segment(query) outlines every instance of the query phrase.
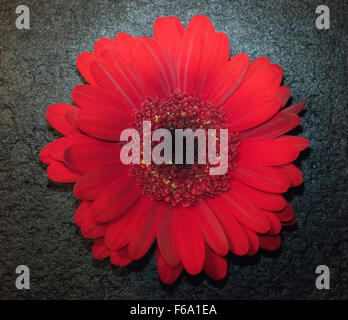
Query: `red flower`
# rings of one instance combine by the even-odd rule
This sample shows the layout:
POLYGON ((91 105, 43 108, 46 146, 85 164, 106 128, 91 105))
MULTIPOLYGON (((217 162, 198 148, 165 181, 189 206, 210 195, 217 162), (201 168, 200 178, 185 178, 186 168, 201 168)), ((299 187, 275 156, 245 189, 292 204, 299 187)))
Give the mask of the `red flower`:
POLYGON ((158 271, 163 283, 173 283, 184 268, 192 275, 205 271, 213 280, 225 277, 227 270, 226 254, 230 251, 237 255, 253 255, 261 248, 269 250, 276 250, 281 244, 280 232, 282 225, 290 225, 296 222, 292 207, 281 195, 290 187, 302 184, 302 173, 292 163, 309 144, 306 139, 284 134, 300 124, 299 112, 305 107, 303 102, 284 109, 290 95, 290 89, 281 85, 283 70, 263 56, 250 63, 247 54, 241 53, 229 60, 230 49, 227 35, 215 31, 207 16, 195 16, 185 29, 176 17, 160 18, 155 21, 154 38, 134 37, 124 33, 118 34, 114 40, 102 38, 96 42, 93 53, 81 53, 77 59, 77 67, 89 84, 76 86, 71 93, 77 106, 62 104, 51 105, 47 111, 47 118, 51 125, 65 136, 44 147, 40 154, 41 161, 49 164, 47 174, 50 179, 59 182, 76 182, 73 193, 82 201, 75 214, 75 221, 86 238, 95 239, 92 251, 94 257, 100 260, 110 256, 112 264, 124 266, 143 257, 156 240, 158 271), (125 165, 120 162, 120 132, 127 128, 141 128, 142 120, 151 120, 155 128, 199 128, 210 129, 229 128, 229 165, 227 174, 216 176, 210 175, 206 165, 191 164, 173 165, 137 164, 125 165))

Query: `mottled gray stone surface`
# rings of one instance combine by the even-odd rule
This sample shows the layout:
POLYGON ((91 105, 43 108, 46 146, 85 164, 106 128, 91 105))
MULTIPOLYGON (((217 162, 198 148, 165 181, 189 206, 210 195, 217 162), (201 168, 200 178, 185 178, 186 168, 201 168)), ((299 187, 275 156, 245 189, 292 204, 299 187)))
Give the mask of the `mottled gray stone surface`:
POLYGON ((348 297, 347 144, 347 61, 348 1, 188 1, 78 1, 0 0, 0 278, 0 298, 41 299, 128 299, 132 298, 193 299, 328 299, 348 297), (298 226, 283 232, 283 248, 274 254, 262 253, 252 258, 229 257, 229 274, 226 280, 216 283, 202 275, 194 278, 184 274, 173 287, 164 286, 158 279, 153 251, 143 260, 127 268, 116 268, 107 261, 95 262, 90 255, 91 243, 83 238, 73 222, 73 213, 77 205, 72 193, 72 185, 55 184, 48 181, 44 166, 39 163, 38 154, 42 147, 59 136, 45 121, 45 110, 52 103, 72 103, 70 89, 82 82, 75 66, 75 58, 80 52, 92 50, 94 42, 101 37, 112 37, 123 31, 136 35, 151 35, 154 22, 157 16, 176 15, 186 24, 197 12, 209 16, 217 30, 227 33, 231 41, 231 54, 246 52, 253 58, 265 55, 284 68, 284 83, 292 88, 293 101, 307 100, 307 108, 299 134, 311 140, 311 149, 303 154, 299 163, 304 174, 304 185, 290 192, 289 196, 298 216, 298 226), (331 10, 331 27, 329 31, 317 30, 315 26, 315 7, 320 4, 327 4, 331 10), (320 264, 327 264, 331 270, 331 289, 320 291, 315 288, 315 267, 320 264), (22 263, 31 268, 31 289, 19 291, 15 287, 15 267, 22 263), (31 30, 17 30, 15 26, 15 7, 20 4, 29 5, 31 12, 31 30))

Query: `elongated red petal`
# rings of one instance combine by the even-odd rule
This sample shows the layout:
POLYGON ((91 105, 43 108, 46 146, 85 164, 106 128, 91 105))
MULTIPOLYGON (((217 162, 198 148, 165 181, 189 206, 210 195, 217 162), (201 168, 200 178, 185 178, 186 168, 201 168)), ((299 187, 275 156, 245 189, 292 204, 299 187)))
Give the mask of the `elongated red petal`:
POLYGON ((291 89, 285 86, 280 86, 276 91, 275 95, 279 100, 281 102, 281 106, 284 107, 289 99, 291 94, 291 89))
POLYGON ((162 252, 162 256, 166 263, 173 267, 178 265, 180 262, 179 254, 178 251, 175 237, 173 219, 174 221, 174 216, 172 210, 172 206, 168 205, 159 224, 157 231, 157 242, 159 250, 162 252))
POLYGON ((74 187, 74 192, 75 196, 79 199, 86 200, 95 200, 100 193, 104 190, 108 188, 115 180, 120 180, 120 178, 128 174, 128 168, 121 164, 110 164, 96 170, 88 173, 82 176, 77 182, 74 187))
POLYGON ((201 94, 209 80, 216 74, 220 73, 222 66, 226 64, 229 60, 230 51, 228 38, 226 34, 218 32, 207 32, 202 39, 202 49, 200 59, 199 73, 197 75, 194 91, 197 94, 201 94))
POLYGON ((237 255, 244 255, 248 252, 249 248, 249 242, 244 231, 244 229, 238 222, 235 218, 233 212, 234 208, 230 204, 220 197, 218 198, 214 198, 207 200, 207 203, 214 212, 224 229, 227 237, 228 238, 229 250, 237 255))
POLYGON ((257 207, 263 209, 271 211, 279 211, 283 209, 285 205, 286 201, 281 195, 273 193, 265 192, 258 190, 238 181, 237 179, 231 179, 231 188, 238 194, 243 197, 247 197, 252 204, 257 207))
POLYGON ((207 66, 205 58, 204 50, 207 43, 207 38, 209 34, 215 32, 208 18, 203 16, 195 16, 188 25, 180 42, 176 57, 175 56, 177 75, 177 84, 179 89, 186 94, 191 94, 197 87, 201 87, 199 77, 202 73, 204 68, 207 66))
POLYGON ((250 101, 260 96, 270 95, 274 95, 279 87, 282 77, 283 73, 281 67, 277 65, 268 65, 269 61, 266 61, 258 64, 258 66, 254 69, 253 64, 259 59, 257 59, 251 63, 243 81, 241 84, 231 97, 225 104, 225 109, 227 110, 232 107, 244 104, 248 101, 250 101))
POLYGON ((249 248, 248 255, 250 256, 255 254, 259 249, 259 238, 257 234, 253 231, 247 228, 245 228, 245 231, 247 236, 249 240, 249 248))
POLYGON ((290 163, 290 164, 285 165, 277 168, 284 177, 287 178, 289 182, 291 187, 295 187, 301 185, 302 183, 302 174, 300 170, 294 165, 290 163))
POLYGON ((289 202, 286 202, 284 209, 276 213, 277 218, 283 223, 288 223, 294 220, 295 217, 293 208, 292 207, 289 202))
POLYGON ((119 216, 111 222, 107 224, 107 227, 105 235, 105 239, 107 247, 112 251, 117 250, 129 244, 129 237, 133 227, 133 225, 137 223, 137 215, 139 208, 141 208, 142 203, 141 198, 137 203, 123 214, 119 216))
POLYGON ((103 260, 104 259, 110 255, 110 253, 105 244, 105 242, 104 238, 100 238, 95 240, 92 249, 92 254, 95 259, 103 260))
POLYGON ((118 54, 115 50, 105 49, 98 53, 97 52, 98 61, 100 61, 112 78, 114 82, 113 85, 117 86, 117 90, 132 107, 139 108, 141 103, 144 99, 142 85, 134 71, 132 66, 127 64, 120 54, 118 54))
POLYGON ((225 103, 231 96, 237 88, 241 82, 248 68, 249 58, 246 54, 242 53, 235 56, 222 67, 220 71, 207 80, 207 84, 203 91, 203 96, 210 100, 217 105, 221 105, 225 103))
POLYGON ((48 122, 58 131, 67 136, 68 135, 79 134, 80 132, 78 128, 69 122, 66 115, 68 111, 74 110, 78 110, 80 109, 75 106, 70 105, 66 104, 52 104, 47 110, 46 114, 48 122))
POLYGON ((92 143, 96 142, 96 140, 82 134, 78 134, 80 135, 74 135, 61 138, 54 141, 49 144, 45 147, 45 150, 44 157, 47 157, 47 153, 49 155, 50 159, 53 159, 62 162, 64 161, 64 154, 67 148, 74 145, 84 143, 92 143))
POLYGON ((123 267, 131 263, 132 261, 128 254, 128 248, 127 246, 125 247, 115 251, 111 251, 111 256, 110 254, 111 262, 111 263, 117 266, 123 267))
POLYGON ((254 128, 241 132, 239 136, 240 139, 248 139, 250 138, 255 139, 274 138, 278 137, 287 132, 291 130, 297 126, 301 123, 301 118, 294 113, 286 112, 286 108, 271 119, 260 125, 254 128))
POLYGON ((283 110, 284 112, 289 114, 290 113, 297 114, 304 110, 305 106, 305 102, 300 102, 298 103, 288 107, 283 110))
POLYGON ((165 57, 165 53, 157 43, 148 37, 138 37, 135 42, 134 47, 132 47, 132 56, 134 60, 133 63, 136 73, 141 79, 143 84, 147 89, 147 93, 154 97, 158 97, 165 98, 169 97, 173 84, 174 79, 172 77, 173 73, 171 69, 173 67, 167 63, 169 62, 165 57))
POLYGON ((278 235, 259 235, 259 243, 261 248, 263 249, 272 251, 277 249, 280 247, 281 243, 281 237, 278 235))
POLYGON ((180 21, 177 17, 162 17, 156 19, 154 27, 154 39, 169 56, 172 62, 174 57, 180 41, 182 37, 184 32, 184 28, 180 21))
POLYGON ((95 85, 95 81, 91 73, 91 65, 95 60, 96 58, 95 54, 87 52, 82 52, 84 53, 79 54, 76 61, 76 64, 79 71, 86 81, 92 85, 95 85))
POLYGON ((249 202, 247 198, 243 198, 237 193, 232 190, 220 196, 233 208, 232 212, 234 216, 241 224, 246 226, 255 232, 264 233, 268 232, 270 229, 270 225, 269 221, 266 216, 264 210, 256 208, 249 202))
POLYGON ((269 96, 261 96, 240 105, 232 106, 226 109, 226 115, 228 119, 229 123, 229 129, 233 132, 237 132, 249 129, 255 127, 268 120, 278 111, 280 107, 280 102, 276 98, 269 96))
POLYGON ((86 217, 89 212, 92 202, 90 201, 82 201, 81 203, 75 211, 74 220, 77 226, 81 226, 82 223, 86 217))
POLYGON ((72 171, 66 166, 62 163, 57 161, 51 163, 47 169, 47 174, 49 179, 58 182, 69 183, 77 181, 80 177, 80 174, 76 173, 72 171))
POLYGON ((94 50, 97 57, 100 57, 101 53, 105 50, 110 50, 116 53, 117 52, 116 50, 115 41, 107 38, 99 38, 94 45, 94 50))
POLYGON ((125 129, 129 128, 129 124, 131 120, 130 114, 127 114, 116 109, 103 108, 99 107, 99 108, 88 109, 84 109, 78 114, 77 119, 77 123, 79 128, 83 131, 89 135, 103 140, 112 141, 119 141, 120 139, 121 132, 125 129))
POLYGON ((308 139, 301 137, 285 135, 278 138, 275 140, 280 141, 286 143, 297 149, 298 151, 302 151, 306 149, 309 145, 309 143, 308 139))
POLYGON ((152 202, 152 206, 150 210, 144 211, 138 217, 137 225, 135 224, 130 235, 129 242, 128 251, 129 255, 133 260, 137 260, 143 257, 152 245, 155 239, 157 230, 165 209, 165 207, 169 205, 162 202, 152 200, 147 197, 143 197, 145 201, 152 202))
POLYGON ((82 233, 85 238, 92 239, 100 238, 105 236, 106 229, 106 225, 98 225, 91 221, 91 210, 89 209, 86 213, 80 227, 82 233))
POLYGON ((114 41, 114 44, 116 52, 122 57, 127 64, 131 66, 132 64, 131 49, 134 44, 135 40, 136 39, 129 34, 122 32, 118 34, 117 34, 114 41))
POLYGON ((56 140, 48 144, 42 148, 39 155, 40 161, 44 163, 49 164, 56 161, 55 159, 50 156, 49 151, 51 147, 52 143, 53 143, 58 140, 56 140))
POLYGON ((195 211, 192 207, 192 214, 197 214, 197 219, 200 223, 202 229, 203 235, 208 246, 218 254, 221 255, 226 255, 228 251, 228 241, 226 237, 225 233, 219 221, 204 200, 201 200, 198 205, 197 209, 195 211))
POLYGON ((124 112, 130 112, 132 109, 128 102, 117 92, 110 92, 101 88, 87 85, 80 85, 73 88, 72 93, 72 97, 75 102, 81 109, 90 108, 95 108, 102 107, 106 108, 117 109, 124 112))
POLYGON ((271 227, 267 234, 270 235, 276 235, 280 233, 282 225, 281 224, 279 219, 275 213, 271 212, 265 211, 265 215, 266 215, 270 223, 271 227))
POLYGON ((94 222, 99 224, 108 222, 125 212, 128 209, 136 202, 140 195, 140 189, 136 186, 134 178, 129 177, 125 177, 117 180, 113 183, 100 194, 96 199, 91 208, 91 215, 94 222))
POLYGON ((239 162, 247 163, 252 164, 259 166, 276 166, 283 165, 289 163, 293 161, 297 158, 299 154, 299 150, 291 144, 284 140, 278 139, 277 140, 271 139, 261 139, 257 140, 245 140, 241 141, 237 149, 239 162))
POLYGON ((178 264, 177 266, 173 266, 169 265, 163 257, 160 251, 161 250, 157 250, 157 264, 159 276, 163 283, 168 284, 172 284, 178 278, 181 273, 183 268, 182 264, 178 264))
POLYGON ((93 171, 103 166, 114 163, 120 163, 120 146, 117 144, 113 144, 101 142, 97 143, 89 143, 74 145, 66 149, 64 156, 64 163, 72 170, 79 173, 86 173, 90 171, 93 171))
POLYGON ((191 214, 190 208, 179 207, 174 209, 173 211, 175 215, 174 226, 179 255, 183 265, 187 272, 193 275, 197 274, 201 272, 203 268, 205 257, 205 247, 203 235, 196 216, 191 214))
POLYGON ((204 266, 204 270, 212 279, 216 280, 220 280, 224 278, 226 276, 227 272, 227 263, 226 258, 223 257, 217 254, 207 246, 206 247, 206 258, 204 266))
POLYGON ((250 186, 260 190, 272 193, 282 193, 287 191, 290 185, 288 180, 275 168, 269 167, 253 166, 247 165, 244 163, 238 163, 238 167, 231 171, 231 175, 240 181, 250 186))

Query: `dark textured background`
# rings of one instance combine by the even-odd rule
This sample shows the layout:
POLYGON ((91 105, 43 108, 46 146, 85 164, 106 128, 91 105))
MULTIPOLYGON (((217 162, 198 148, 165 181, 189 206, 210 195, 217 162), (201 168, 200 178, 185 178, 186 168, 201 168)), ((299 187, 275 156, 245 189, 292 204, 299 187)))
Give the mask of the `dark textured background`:
POLYGON ((133 299, 188 299, 327 299, 348 297, 347 140, 347 61, 348 1, 159 1, 62 1, 0 0, 0 264, 0 298, 47 299, 133 299), (194 278, 184 274, 173 287, 164 286, 158 279, 153 251, 143 260, 127 268, 116 268, 107 261, 94 261, 90 255, 91 243, 83 238, 73 222, 73 213, 77 205, 72 193, 72 186, 48 182, 44 166, 40 164, 38 157, 39 149, 59 136, 45 121, 45 110, 52 103, 72 103, 70 89, 82 82, 75 66, 76 55, 84 51, 92 51, 94 42, 101 37, 112 37, 123 31, 136 35, 152 35, 153 24, 157 16, 177 15, 186 25, 192 16, 199 13, 209 16, 217 30, 225 32, 230 37, 232 54, 245 52, 254 58, 265 55, 284 68, 284 83, 292 88, 292 102, 307 100, 307 110, 304 115, 302 129, 295 131, 311 140, 311 149, 304 154, 298 162, 304 174, 304 185, 292 191, 289 195, 298 217, 297 227, 283 231, 283 248, 274 254, 260 253, 255 257, 230 258, 228 278, 221 282, 212 282, 204 274, 194 278), (31 290, 20 290, 15 289, 15 267, 21 264, 29 265, 31 272, 31 290), (31 12, 31 30, 17 30, 15 26, 15 7, 20 4, 29 5, 31 12), (320 290, 315 289, 315 268, 321 264, 329 265, 331 272, 331 290, 320 290), (315 8, 320 4, 327 4, 331 11, 331 30, 317 30, 315 8))

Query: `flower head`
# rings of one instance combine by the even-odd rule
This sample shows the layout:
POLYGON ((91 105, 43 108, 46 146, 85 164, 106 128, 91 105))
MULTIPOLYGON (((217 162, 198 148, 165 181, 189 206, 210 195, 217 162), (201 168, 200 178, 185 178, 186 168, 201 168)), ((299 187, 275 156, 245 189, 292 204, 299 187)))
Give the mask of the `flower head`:
POLYGON ((303 102, 284 108, 290 96, 290 89, 281 85, 283 70, 263 56, 251 62, 244 52, 231 58, 228 38, 224 33, 216 32, 206 16, 195 16, 185 29, 176 17, 160 18, 155 21, 154 37, 133 37, 125 33, 118 34, 114 40, 102 38, 96 42, 93 53, 81 53, 77 59, 77 67, 89 84, 73 87, 72 96, 76 105, 54 104, 47 110, 47 118, 51 125, 65 136, 41 149, 40 160, 48 164, 47 174, 50 179, 59 182, 75 182, 74 195, 82 201, 75 213, 75 221, 86 238, 95 239, 91 254, 97 259, 111 258, 111 262, 118 266, 124 266, 143 257, 156 241, 158 272, 163 282, 170 283, 175 281, 184 268, 190 274, 198 274, 203 270, 215 280, 225 277, 227 270, 226 254, 230 251, 237 255, 254 255, 259 249, 276 250, 281 244, 280 232, 282 225, 291 225, 296 221, 292 207, 281 195, 290 187, 302 184, 302 173, 292 163, 309 144, 306 139, 285 134, 301 123, 299 112, 305 107, 303 102), (172 132, 178 129, 203 129, 208 136, 211 130, 228 129, 228 143, 223 145, 218 134, 215 138, 217 149, 225 148, 228 156, 228 171, 220 175, 211 175, 209 169, 215 164, 189 163, 138 163, 124 164, 119 157, 125 142, 120 139, 123 130, 133 128, 139 130, 141 143, 145 138, 141 131, 144 121, 152 121, 151 134, 157 129, 164 128, 172 132))

